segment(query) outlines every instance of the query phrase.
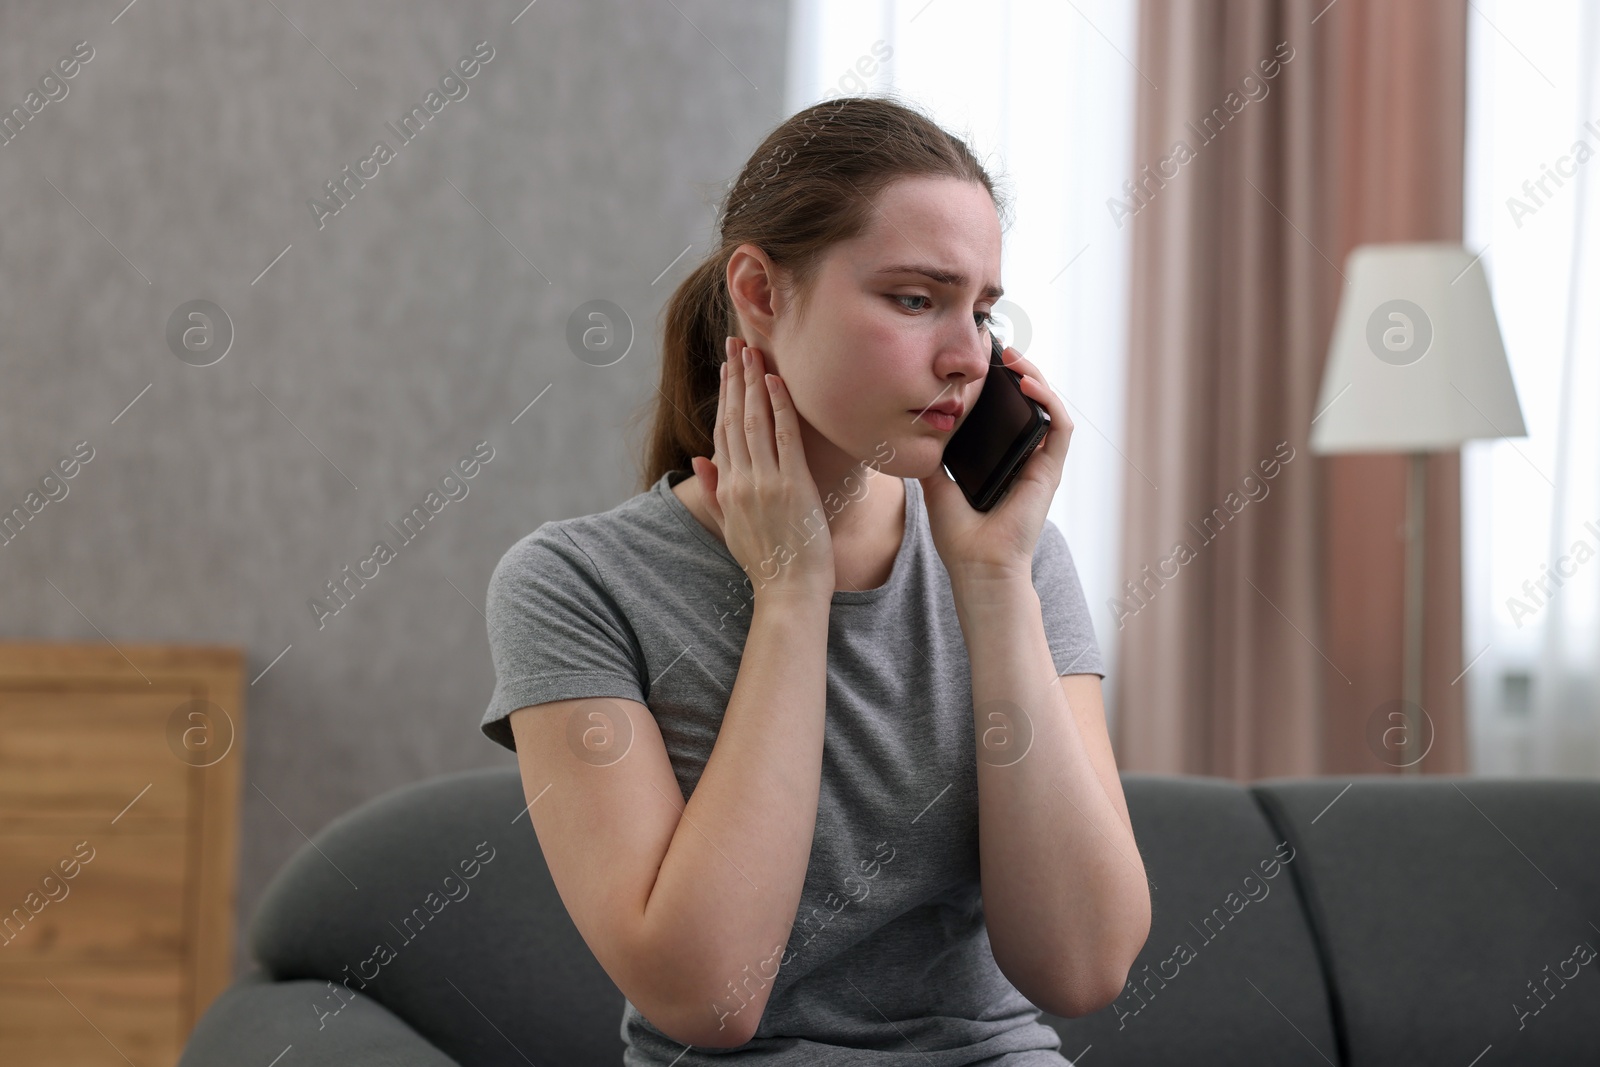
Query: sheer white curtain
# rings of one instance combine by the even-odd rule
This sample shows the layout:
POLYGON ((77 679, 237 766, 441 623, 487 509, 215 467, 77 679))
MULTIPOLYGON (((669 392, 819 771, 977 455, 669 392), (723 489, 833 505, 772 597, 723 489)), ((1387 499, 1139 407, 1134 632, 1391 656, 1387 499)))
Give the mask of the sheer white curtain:
POLYGON ((1469 24, 1466 244, 1481 250, 1528 429, 1528 438, 1468 444, 1463 455, 1466 683, 1472 771, 1483 774, 1600 775, 1600 279, 1600 15, 1592 1, 1554 0, 1534 5, 1511 0, 1475 0, 1469 24))
POLYGON ((1123 458, 1128 229, 1115 224, 1106 204, 1130 177, 1135 92, 1136 4, 1131 0, 908 0, 794 0, 786 114, 834 95, 893 90, 968 142, 1014 199, 1015 219, 1004 239, 1001 281, 1008 293, 996 314, 1011 313, 1015 332, 1009 340, 1034 362, 1066 402, 1075 426, 1068 461, 1050 515, 1068 540, 1109 666, 1116 658, 1116 625, 1106 605, 1116 590, 1123 458))

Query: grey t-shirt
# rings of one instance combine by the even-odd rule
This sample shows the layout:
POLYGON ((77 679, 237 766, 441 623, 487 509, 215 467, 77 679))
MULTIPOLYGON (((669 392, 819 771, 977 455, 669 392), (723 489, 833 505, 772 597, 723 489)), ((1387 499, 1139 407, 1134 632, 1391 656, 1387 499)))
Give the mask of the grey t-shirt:
MULTIPOLYGON (((932 541, 920 483, 907 478, 904 536, 886 585, 833 593, 827 641, 826 720, 816 825, 800 905, 782 958, 733 975, 711 1015, 728 1020, 770 979, 774 986, 753 1039, 733 1049, 685 1047, 662 1033, 628 1001, 621 1024, 625 1067, 711 1064, 723 1058, 785 1067, 901 1063, 922 1067, 1062 1065, 1059 1036, 1004 976, 992 958, 980 895, 975 727, 969 660, 946 571, 932 541)), ((644 703, 655 717, 686 802, 712 751, 745 645, 753 603, 751 583, 733 556, 669 489, 691 472, 671 471, 646 490, 603 513, 545 523, 508 549, 490 578, 486 607, 496 686, 480 727, 489 738, 515 751, 508 715, 519 708, 570 697, 620 697, 644 703)), ((1056 673, 1106 673, 1079 581, 1061 530, 1047 519, 1037 542, 1032 573, 1056 673)))

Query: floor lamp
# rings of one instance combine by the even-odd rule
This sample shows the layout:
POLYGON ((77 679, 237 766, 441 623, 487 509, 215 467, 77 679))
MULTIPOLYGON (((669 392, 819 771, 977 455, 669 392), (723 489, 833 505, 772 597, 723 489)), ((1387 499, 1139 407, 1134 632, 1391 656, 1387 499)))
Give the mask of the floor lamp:
POLYGON ((1467 439, 1527 436, 1481 261, 1457 243, 1362 244, 1351 252, 1346 263, 1346 278, 1309 440, 1312 453, 1399 452, 1410 455, 1407 483, 1402 710, 1399 768, 1414 775, 1427 749, 1421 747, 1425 472, 1428 453, 1458 448, 1467 439))

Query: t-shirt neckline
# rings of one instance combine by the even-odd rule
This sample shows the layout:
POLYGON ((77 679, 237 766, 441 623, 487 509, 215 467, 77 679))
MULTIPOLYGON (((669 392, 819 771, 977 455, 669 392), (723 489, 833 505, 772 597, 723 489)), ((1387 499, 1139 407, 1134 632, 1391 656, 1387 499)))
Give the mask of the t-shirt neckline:
MULTIPOLYGON (((867 603, 876 600, 901 587, 907 579, 915 539, 919 535, 922 509, 921 486, 916 480, 901 477, 905 492, 905 513, 902 538, 887 581, 878 587, 861 590, 850 589, 833 591, 831 603, 835 605, 867 603)), ((670 487, 694 473, 688 470, 674 469, 663 474, 656 482, 652 491, 689 531, 719 557, 743 576, 743 569, 724 543, 709 532, 670 487)))

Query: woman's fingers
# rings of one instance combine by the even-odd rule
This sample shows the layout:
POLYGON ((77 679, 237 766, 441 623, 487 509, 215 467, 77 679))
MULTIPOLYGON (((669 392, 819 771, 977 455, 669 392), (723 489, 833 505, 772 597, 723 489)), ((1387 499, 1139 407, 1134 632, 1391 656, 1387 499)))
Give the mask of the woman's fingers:
MULTIPOLYGON (((713 452, 710 458, 694 457, 691 462, 696 474, 700 479, 701 497, 713 515, 720 529, 724 521, 722 511, 716 499, 717 488, 721 478, 721 471, 725 469, 726 459, 722 444, 720 387, 719 398, 712 431, 713 443, 713 452)), ((719 379, 725 373, 719 367, 719 379)))
MULTIPOLYGON (((708 491, 702 494, 715 511, 720 524, 722 518, 722 509, 715 496, 728 481, 733 477, 724 420, 726 406, 728 365, 724 360, 719 369, 719 395, 713 429, 714 452, 712 460, 716 470, 716 484, 702 487, 708 491)), ((731 351, 733 338, 729 338, 726 348, 731 351)))
POLYGON ((774 429, 773 434, 779 468, 784 472, 800 469, 807 469, 802 443, 797 413, 783 381, 776 375, 768 374, 764 376, 772 408, 774 429))
POLYGON ((1024 375, 1043 390, 1049 391, 1049 387, 1037 367, 1014 349, 1006 348, 1002 355, 1003 362, 1007 353, 1011 354, 1011 359, 1004 364, 1011 369, 1024 375))
POLYGON ((729 456, 731 468, 730 485, 733 480, 738 479, 748 482, 751 460, 744 424, 744 377, 738 353, 742 344, 736 337, 732 346, 733 354, 727 363, 727 376, 722 397, 723 411, 721 422, 724 433, 724 444, 729 456))
POLYGON ((1046 408, 1051 418, 1051 432, 1047 434, 1043 447, 1047 451, 1064 459, 1074 425, 1061 398, 1046 383, 1035 365, 1008 347, 1006 353, 1013 353, 1013 357, 1006 365, 1026 376, 1020 386, 1024 393, 1046 408))
POLYGON ((727 365, 725 361, 719 368, 719 392, 713 428, 713 442, 714 446, 713 461, 719 465, 720 473, 726 473, 728 458, 725 436, 724 417, 725 400, 727 389, 727 365))
POLYGON ((718 444, 730 455, 728 469, 718 471, 725 491, 718 492, 725 517, 723 529, 729 551, 749 576, 763 575, 758 588, 784 587, 793 592, 825 599, 833 591, 835 579, 831 540, 823 530, 794 549, 792 534, 821 510, 821 500, 799 449, 797 416, 786 392, 770 388, 761 353, 747 348, 739 338, 730 338, 718 423, 718 444), (788 546, 791 550, 777 574, 768 574, 776 550, 788 546))
POLYGON ((744 346, 741 363, 745 380, 744 403, 747 442, 753 467, 774 472, 779 465, 773 436, 773 416, 768 392, 764 377, 764 360, 758 350, 744 346))
POLYGON ((1013 348, 1007 347, 1002 350, 1002 361, 1009 368, 1035 378, 1041 377, 1036 366, 1028 360, 1017 350, 1013 348))

